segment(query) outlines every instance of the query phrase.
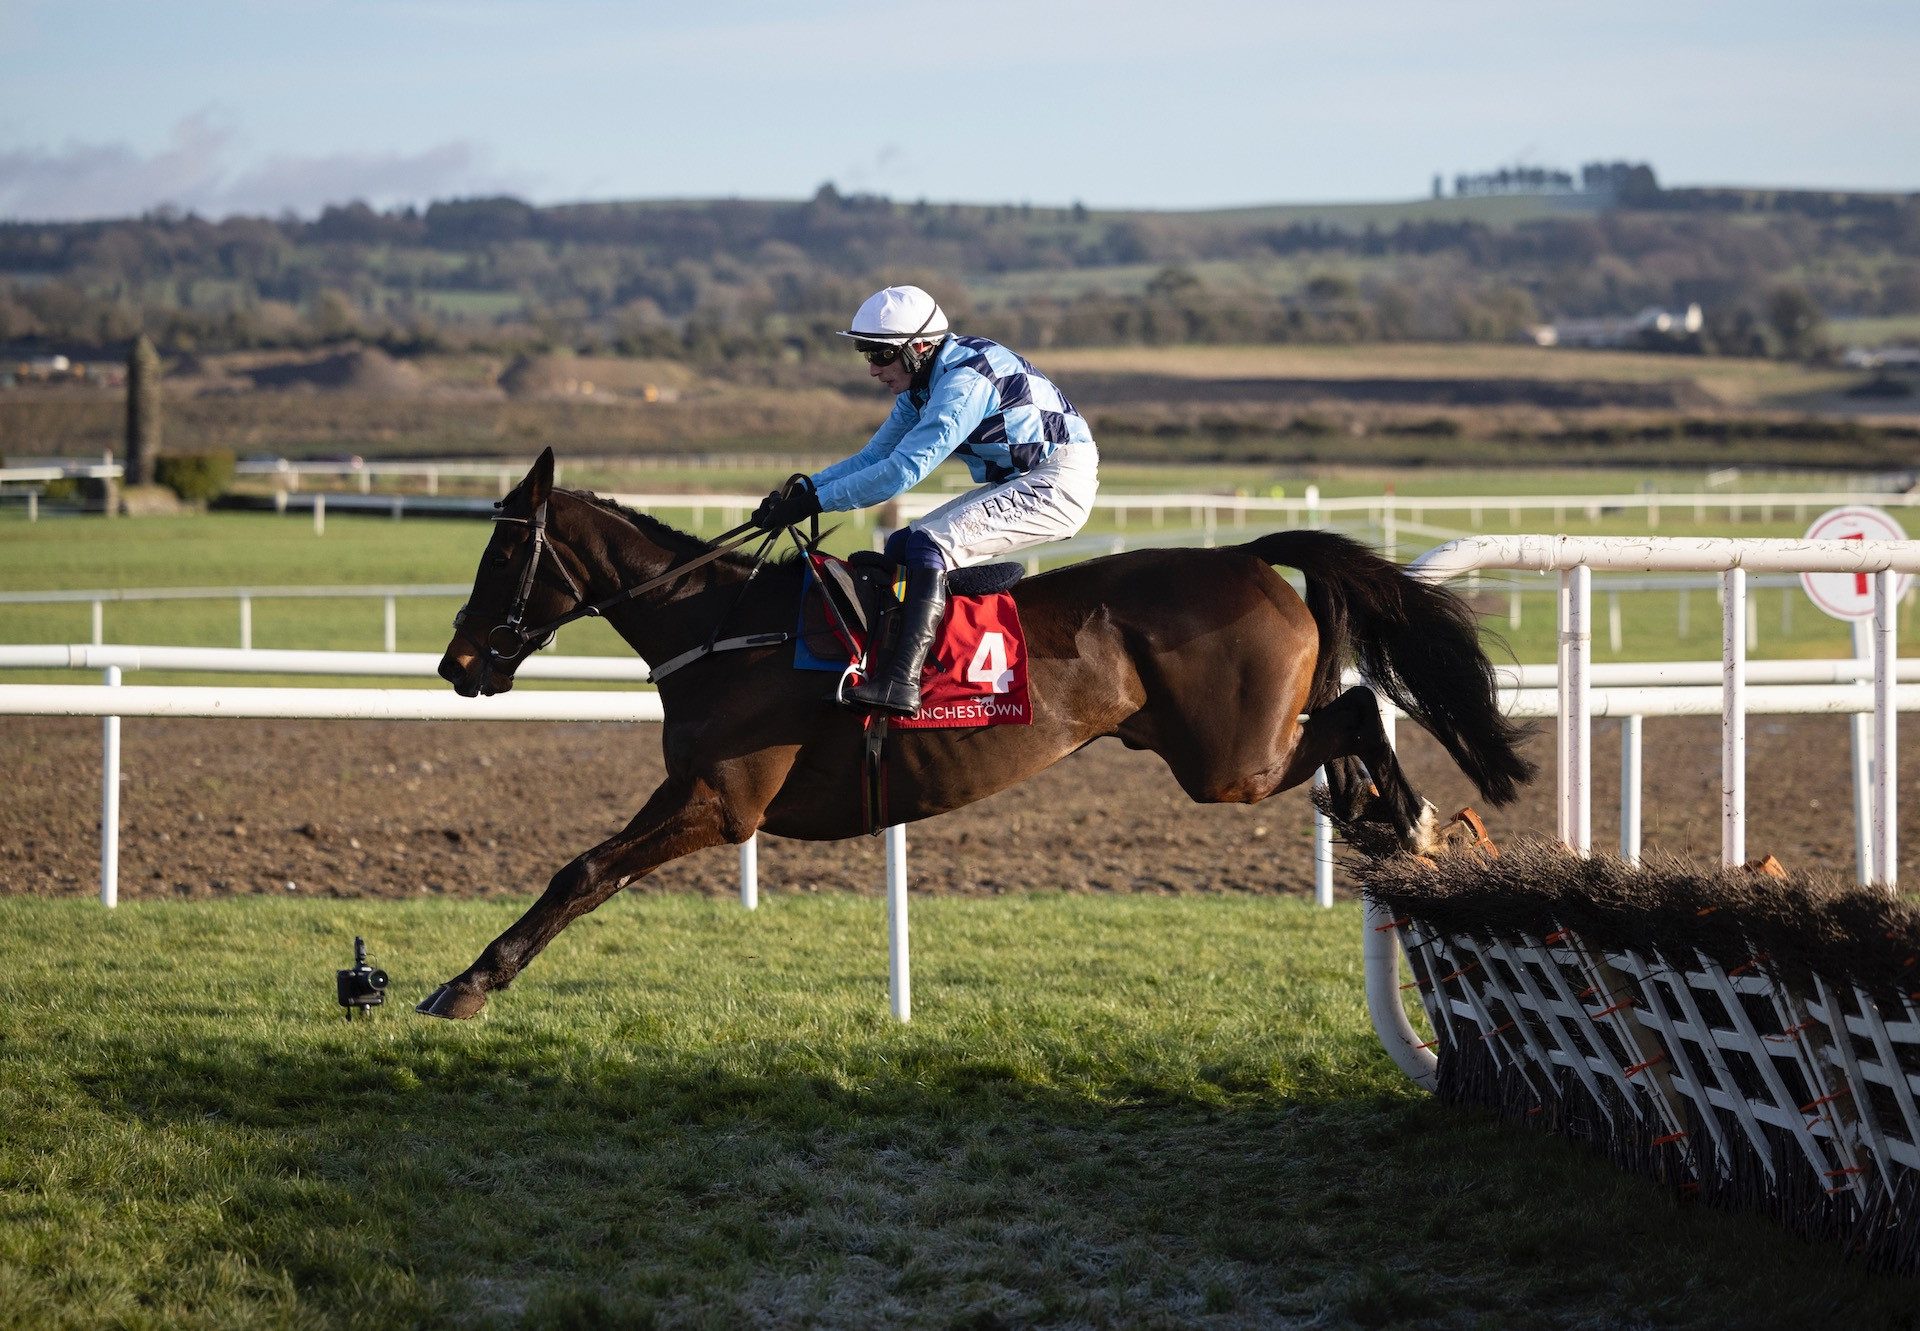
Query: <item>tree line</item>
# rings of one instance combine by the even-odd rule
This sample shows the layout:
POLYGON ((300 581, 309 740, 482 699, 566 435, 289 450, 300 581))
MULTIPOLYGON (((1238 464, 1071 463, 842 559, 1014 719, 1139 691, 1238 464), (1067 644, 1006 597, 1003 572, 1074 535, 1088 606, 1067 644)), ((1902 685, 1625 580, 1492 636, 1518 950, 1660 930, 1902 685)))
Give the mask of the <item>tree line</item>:
POLYGON ((812 355, 866 293, 883 282, 916 281, 937 291, 969 326, 1035 346, 1121 343, 1511 338, 1535 320, 1701 303, 1710 324, 1691 348, 1750 354, 1807 354, 1822 314, 1920 314, 1920 196, 1658 189, 1633 206, 1506 223, 1379 212, 1357 225, 1257 210, 1202 214, 1093 212, 1088 209, 910 203, 824 187, 805 201, 720 200, 535 206, 514 198, 461 199, 384 212, 359 203, 326 208, 317 218, 203 217, 164 211, 117 221, 0 224, 0 344, 122 348, 143 332, 170 353, 367 340, 398 350, 574 348, 705 359, 812 355))

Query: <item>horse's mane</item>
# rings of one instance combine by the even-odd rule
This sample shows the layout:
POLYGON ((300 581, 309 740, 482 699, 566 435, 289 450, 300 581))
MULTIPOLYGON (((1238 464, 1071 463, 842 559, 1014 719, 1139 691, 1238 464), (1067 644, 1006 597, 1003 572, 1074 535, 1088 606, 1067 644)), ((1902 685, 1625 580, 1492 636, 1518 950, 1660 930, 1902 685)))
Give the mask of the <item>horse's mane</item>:
MULTIPOLYGON (((694 556, 712 549, 713 542, 679 529, 651 515, 631 508, 611 498, 591 491, 570 489, 560 491, 619 517, 637 528, 643 536, 666 549, 685 556, 694 556)), ((731 566, 743 572, 753 567, 752 557, 744 546, 724 554, 716 563, 731 566)), ((794 565, 800 558, 798 552, 790 549, 773 561, 777 565, 794 565)))

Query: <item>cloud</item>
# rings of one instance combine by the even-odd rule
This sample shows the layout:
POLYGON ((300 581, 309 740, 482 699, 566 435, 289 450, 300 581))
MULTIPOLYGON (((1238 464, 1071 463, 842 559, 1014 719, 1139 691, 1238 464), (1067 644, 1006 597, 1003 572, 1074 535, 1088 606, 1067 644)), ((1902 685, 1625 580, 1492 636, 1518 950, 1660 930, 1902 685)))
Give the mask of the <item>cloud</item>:
POLYGON ((305 213, 317 212, 323 205, 361 200, 380 206, 396 203, 419 202, 456 193, 495 192, 507 187, 488 180, 480 169, 479 153, 467 142, 448 142, 417 153, 340 153, 313 157, 275 156, 235 175, 222 190, 223 206, 234 211, 273 212, 288 208, 305 213))
POLYGON ((362 200, 377 206, 422 201, 451 194, 509 191, 519 187, 486 171, 482 153, 466 141, 447 142, 416 152, 346 152, 312 156, 281 154, 253 162, 240 162, 240 136, 211 113, 202 111, 177 122, 165 147, 144 156, 127 144, 70 143, 58 149, 0 149, 0 217, 40 220, 129 216, 163 205, 214 216, 240 212, 277 214, 285 210, 311 214, 327 204, 362 200))

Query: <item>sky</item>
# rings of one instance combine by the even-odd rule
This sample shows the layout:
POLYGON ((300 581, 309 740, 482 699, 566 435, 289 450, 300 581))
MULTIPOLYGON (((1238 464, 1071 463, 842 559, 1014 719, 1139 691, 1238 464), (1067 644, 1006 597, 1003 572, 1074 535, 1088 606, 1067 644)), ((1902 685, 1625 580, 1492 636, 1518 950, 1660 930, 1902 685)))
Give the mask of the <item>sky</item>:
POLYGON ((680 0, 0 0, 0 219, 63 219, 127 215, 165 204, 206 214, 300 212, 359 199, 381 207, 500 192, 547 204, 594 199, 810 196, 822 183, 909 200, 1172 209, 1421 197, 1434 177, 1520 164, 1573 169, 1590 160, 1650 161, 1664 183, 1920 191, 1920 4, 1913 0, 1561 0, 1266 0, 1065 0, 762 4, 680 0))

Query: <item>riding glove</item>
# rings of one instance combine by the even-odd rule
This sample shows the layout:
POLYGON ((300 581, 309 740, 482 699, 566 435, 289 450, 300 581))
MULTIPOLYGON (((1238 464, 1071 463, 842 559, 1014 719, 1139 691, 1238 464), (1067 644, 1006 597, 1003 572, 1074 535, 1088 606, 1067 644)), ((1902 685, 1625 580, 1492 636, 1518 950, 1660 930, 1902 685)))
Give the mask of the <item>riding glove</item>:
POLYGON ((792 492, 776 489, 758 506, 751 519, 754 526, 768 532, 783 530, 806 520, 821 511, 819 500, 813 489, 807 486, 797 486, 792 492))

